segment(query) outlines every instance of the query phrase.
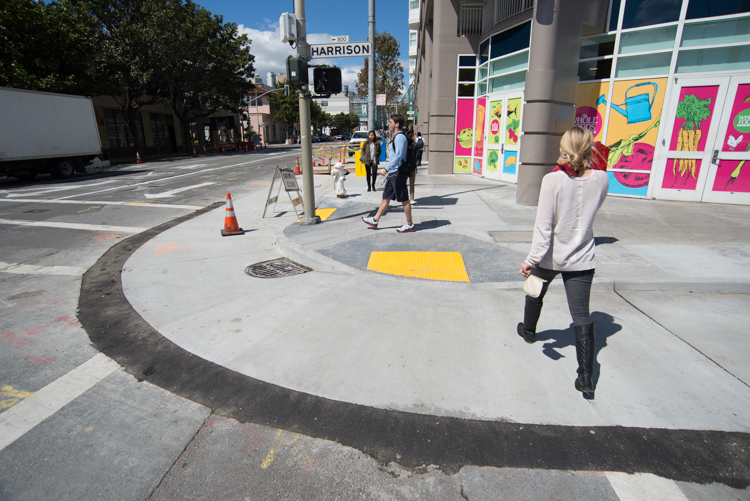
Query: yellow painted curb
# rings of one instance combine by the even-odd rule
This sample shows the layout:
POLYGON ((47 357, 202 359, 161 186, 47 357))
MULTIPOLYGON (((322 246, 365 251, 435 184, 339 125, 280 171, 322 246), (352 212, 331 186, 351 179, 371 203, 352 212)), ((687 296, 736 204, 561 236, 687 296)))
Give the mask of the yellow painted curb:
MULTIPOLYGON (((330 208, 326 209, 316 209, 316 215, 320 217, 321 221, 324 221, 328 219, 333 213, 336 209, 337 208, 330 208)), ((298 219, 297 222, 301 222, 301 219, 298 219)))

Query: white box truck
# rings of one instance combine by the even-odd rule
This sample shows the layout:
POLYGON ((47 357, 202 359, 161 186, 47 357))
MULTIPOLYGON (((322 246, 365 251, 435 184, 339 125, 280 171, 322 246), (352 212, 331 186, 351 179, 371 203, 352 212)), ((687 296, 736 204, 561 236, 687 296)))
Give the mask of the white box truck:
POLYGON ((48 173, 59 179, 72 177, 76 172, 84 172, 109 165, 101 160, 101 143, 92 100, 87 97, 0 87, 0 176, 14 177, 25 180, 32 179, 39 173, 48 173))

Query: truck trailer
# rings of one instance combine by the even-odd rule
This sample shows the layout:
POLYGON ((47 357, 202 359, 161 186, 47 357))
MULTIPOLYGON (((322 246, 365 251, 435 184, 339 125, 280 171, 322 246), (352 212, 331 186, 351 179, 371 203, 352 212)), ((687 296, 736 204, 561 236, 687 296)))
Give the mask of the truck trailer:
POLYGON ((59 180, 109 165, 108 161, 102 161, 101 142, 95 112, 91 98, 87 97, 0 87, 0 175, 25 180, 33 179, 38 173, 48 173, 59 180))

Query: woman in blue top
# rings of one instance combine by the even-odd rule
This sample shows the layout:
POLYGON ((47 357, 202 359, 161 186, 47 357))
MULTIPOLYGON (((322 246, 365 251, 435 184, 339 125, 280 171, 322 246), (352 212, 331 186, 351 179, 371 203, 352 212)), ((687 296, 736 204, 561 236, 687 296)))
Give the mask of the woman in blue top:
POLYGON ((412 232, 416 231, 412 219, 411 208, 407 183, 409 176, 408 170, 399 168, 406 158, 408 142, 406 136, 401 131, 404 125, 404 117, 399 114, 395 114, 390 117, 388 126, 393 138, 389 146, 390 150, 389 162, 386 168, 378 171, 380 175, 387 176, 382 201, 375 216, 362 218, 364 222, 372 228, 377 229, 379 220, 387 209, 391 200, 402 202, 407 223, 396 230, 400 233, 412 232))

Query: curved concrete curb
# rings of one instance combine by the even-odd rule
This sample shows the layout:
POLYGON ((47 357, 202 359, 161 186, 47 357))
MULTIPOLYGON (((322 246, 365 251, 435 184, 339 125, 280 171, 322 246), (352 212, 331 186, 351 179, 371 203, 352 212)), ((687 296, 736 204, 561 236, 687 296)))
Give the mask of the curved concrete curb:
POLYGON ((139 247, 165 230, 219 206, 222 202, 135 235, 113 246, 83 276, 79 301, 79 320, 96 348, 115 360, 134 376, 210 408, 217 414, 338 442, 358 449, 384 463, 395 462, 411 468, 435 463, 448 473, 455 473, 464 465, 591 471, 645 472, 676 480, 705 483, 719 482, 741 489, 750 484, 750 473, 747 469, 750 435, 746 433, 613 427, 548 426, 439 417, 371 408, 327 399, 287 389, 236 373, 183 350, 156 331, 132 308, 123 292, 120 277, 124 263, 139 247))

